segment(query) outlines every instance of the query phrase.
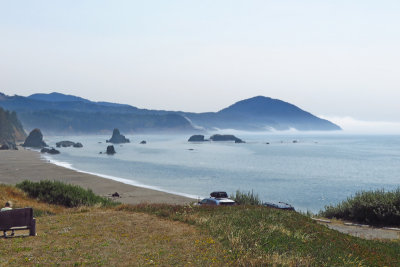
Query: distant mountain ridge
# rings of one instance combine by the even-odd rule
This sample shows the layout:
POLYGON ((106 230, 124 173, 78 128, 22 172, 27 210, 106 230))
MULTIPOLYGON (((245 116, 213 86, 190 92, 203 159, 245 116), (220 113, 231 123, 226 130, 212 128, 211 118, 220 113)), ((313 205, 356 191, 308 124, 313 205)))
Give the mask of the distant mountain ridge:
POLYGON ((28 97, 28 98, 33 99, 51 102, 84 102, 88 103, 92 102, 88 100, 83 98, 71 95, 67 95, 55 92, 49 94, 39 93, 33 94, 29 96, 28 97))
POLYGON ((201 113, 182 113, 187 117, 196 125, 200 125, 208 129, 232 129, 256 131, 275 130, 283 130, 296 129, 302 131, 319 131, 342 130, 339 126, 329 121, 317 117, 303 110, 292 104, 280 100, 262 96, 258 96, 240 101, 232 105, 217 112, 201 113))
POLYGON ((194 132, 221 129, 233 129, 254 131, 279 130, 295 129, 304 131, 317 130, 340 130, 340 127, 326 120, 321 119, 289 103, 276 99, 260 96, 240 101, 217 112, 196 113, 141 109, 129 105, 106 102, 95 102, 76 96, 57 93, 49 94, 34 94, 28 97, 18 96, 7 96, 0 93, 0 106, 17 112, 25 128, 40 128, 43 132, 58 133, 97 133, 111 130, 117 128, 125 132, 194 132))

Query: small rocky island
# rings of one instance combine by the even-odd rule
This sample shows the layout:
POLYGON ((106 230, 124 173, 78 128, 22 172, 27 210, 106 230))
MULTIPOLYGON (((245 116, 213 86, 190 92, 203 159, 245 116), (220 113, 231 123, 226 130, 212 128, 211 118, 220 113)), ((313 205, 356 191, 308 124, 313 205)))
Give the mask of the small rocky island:
POLYGON ((239 138, 238 138, 233 135, 227 135, 215 134, 210 137, 209 140, 208 140, 204 138, 204 135, 192 135, 188 140, 188 142, 202 142, 211 140, 212 141, 233 141, 236 143, 244 143, 246 142, 239 138))
POLYGON ((46 153, 55 155, 56 154, 60 154, 60 151, 57 150, 53 148, 49 149, 50 148, 42 148, 40 152, 42 153, 46 153))
POLYGON ((110 146, 107 146, 106 154, 109 155, 114 155, 116 153, 115 149, 113 145, 108 145, 110 146))
POLYGON ((120 133, 119 129, 115 128, 113 131, 113 133, 111 139, 105 141, 108 143, 118 144, 123 143, 129 143, 130 141, 130 140, 120 133))
POLYGON ((56 147, 60 148, 61 147, 72 147, 70 146, 77 148, 82 148, 83 146, 80 142, 74 143, 76 142, 68 141, 61 141, 56 143, 56 147))
POLYGON ((35 128, 37 129, 32 130, 26 139, 24 143, 25 144, 22 144, 23 147, 40 148, 47 147, 47 145, 43 140, 43 136, 40 130, 41 129, 35 128))
POLYGON ((210 140, 215 141, 234 141, 236 143, 244 143, 244 141, 238 138, 233 135, 225 135, 215 134, 210 137, 210 140))
POLYGON ((188 142, 200 142, 209 141, 204 138, 204 135, 192 135, 188 140, 188 142))
POLYGON ((198 134, 194 134, 196 135, 192 135, 189 139, 188 142, 201 142, 210 141, 210 140, 215 142, 224 141, 233 141, 236 143, 246 143, 246 142, 239 138, 231 134, 215 134, 210 137, 210 139, 206 139, 205 140, 204 135, 198 134))

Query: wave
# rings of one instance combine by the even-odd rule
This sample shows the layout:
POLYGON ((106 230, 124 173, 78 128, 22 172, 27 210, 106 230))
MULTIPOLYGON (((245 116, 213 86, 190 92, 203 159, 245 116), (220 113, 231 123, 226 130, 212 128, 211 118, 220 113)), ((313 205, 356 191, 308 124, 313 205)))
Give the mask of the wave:
POLYGON ((120 177, 113 176, 99 173, 85 171, 76 168, 70 163, 56 160, 50 156, 41 154, 42 159, 47 161, 52 164, 65 168, 73 170, 81 173, 93 175, 103 178, 112 180, 120 182, 125 184, 134 186, 153 190, 171 194, 185 197, 190 198, 197 200, 205 197, 178 192, 163 189, 155 186, 151 186, 140 183, 136 181, 120 177))

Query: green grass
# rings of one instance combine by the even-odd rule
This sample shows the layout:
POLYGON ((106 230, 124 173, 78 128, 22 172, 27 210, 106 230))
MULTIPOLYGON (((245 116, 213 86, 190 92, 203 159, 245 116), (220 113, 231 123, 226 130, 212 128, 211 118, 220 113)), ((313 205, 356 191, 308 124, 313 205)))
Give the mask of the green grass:
POLYGON ((396 226, 400 226, 400 187, 396 190, 387 192, 383 190, 369 191, 364 191, 356 193, 355 196, 351 197, 335 206, 328 206, 318 215, 328 218, 334 218, 341 219, 374 225, 396 226))
POLYGON ((37 220, 38 236, 30 238, 17 238, 0 241, 0 265, 10 265, 19 266, 27 264, 36 265, 74 265, 115 265, 122 262, 128 265, 150 265, 171 266, 188 264, 194 266, 400 266, 400 240, 392 241, 365 240, 337 232, 317 223, 306 216, 293 211, 284 211, 261 206, 243 205, 226 207, 210 206, 185 206, 161 204, 121 205, 110 208, 103 208, 99 206, 70 209, 54 205, 49 205, 27 197, 25 193, 11 186, 0 185, 0 201, 11 200, 19 206, 31 206, 42 214, 37 220))
POLYGON ((144 212, 195 225, 208 232, 216 240, 222 243, 232 258, 236 265, 249 266, 272 265, 295 266, 400 266, 400 241, 379 241, 365 240, 337 232, 315 222, 306 216, 293 211, 278 210, 260 206, 248 206, 244 205, 229 207, 202 207, 159 205, 143 205, 134 206, 122 205, 116 209, 138 212, 144 212))
POLYGON ((239 190, 237 190, 235 194, 231 194, 230 197, 230 198, 236 202, 241 205, 261 205, 262 203, 262 202, 259 197, 257 193, 256 195, 253 191, 245 192, 243 192, 239 190))
POLYGON ((57 181, 51 181, 45 180, 38 182, 33 182, 26 180, 16 185, 16 187, 26 192, 30 197, 35 198, 47 203, 52 204, 60 205, 71 208, 71 207, 88 206, 98 205, 105 206, 112 206, 118 204, 108 199, 97 195, 96 195, 89 189, 84 189, 81 187, 75 185, 67 184, 57 181))

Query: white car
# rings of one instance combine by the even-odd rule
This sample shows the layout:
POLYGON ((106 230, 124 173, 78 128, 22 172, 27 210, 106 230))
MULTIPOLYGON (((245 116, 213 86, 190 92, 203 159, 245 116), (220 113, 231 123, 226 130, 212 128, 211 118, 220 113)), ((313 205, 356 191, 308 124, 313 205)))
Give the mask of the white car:
POLYGON ((224 206, 236 205, 236 202, 228 198, 219 198, 209 197, 211 198, 206 198, 200 201, 199 204, 202 205, 226 205, 224 206))
POLYGON ((213 192, 209 195, 212 197, 206 198, 204 199, 199 202, 199 205, 236 205, 236 202, 233 200, 229 199, 227 193, 225 192, 220 191, 218 192, 213 192))

